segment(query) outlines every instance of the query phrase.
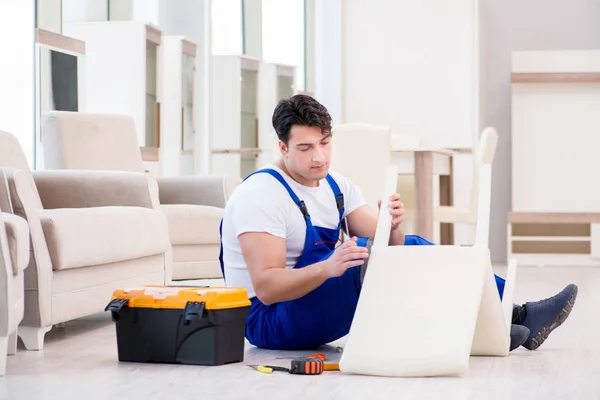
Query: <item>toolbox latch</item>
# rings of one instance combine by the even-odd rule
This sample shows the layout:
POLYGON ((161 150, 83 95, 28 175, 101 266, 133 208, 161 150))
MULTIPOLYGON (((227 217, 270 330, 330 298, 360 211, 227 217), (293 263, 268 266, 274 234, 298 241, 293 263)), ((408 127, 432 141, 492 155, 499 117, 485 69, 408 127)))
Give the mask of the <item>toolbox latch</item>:
POLYGON ((193 317, 194 318, 198 318, 198 320, 201 320, 205 305, 205 302, 188 302, 185 307, 184 312, 184 325, 189 325, 193 317))
POLYGON ((127 299, 113 299, 106 307, 104 311, 110 311, 112 315, 112 317, 114 321, 118 320, 118 316, 120 313, 123 307, 127 304, 129 300, 127 299))

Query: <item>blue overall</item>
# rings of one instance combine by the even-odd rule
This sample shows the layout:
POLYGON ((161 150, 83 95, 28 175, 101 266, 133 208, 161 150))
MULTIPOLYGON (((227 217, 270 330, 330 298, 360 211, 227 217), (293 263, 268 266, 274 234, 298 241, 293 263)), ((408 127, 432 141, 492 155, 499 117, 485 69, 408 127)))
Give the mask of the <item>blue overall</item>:
MULTIPOLYGON (((246 320, 246 337, 251 344, 263 348, 292 350, 313 349, 338 339, 348 334, 357 304, 361 288, 359 267, 350 268, 340 277, 328 279, 320 286, 304 296, 294 300, 265 305, 256 297, 252 298, 250 312, 246 320)), ((304 202, 300 200, 280 174, 272 169, 261 169, 245 178, 257 173, 268 173, 278 180, 286 189, 293 200, 303 214, 306 224, 305 244, 303 251, 294 268, 302 268, 328 258, 333 252, 338 241, 344 213, 344 197, 334 179, 328 174, 326 179, 334 194, 338 208, 339 220, 337 227, 333 229, 313 226, 310 215, 304 202)), ((405 245, 432 245, 434 244, 416 235, 405 235, 405 245)), ((502 278, 496 276, 499 290, 502 294, 504 283, 502 278)), ((220 261, 221 269, 224 275, 223 248, 221 243, 220 261)), ((358 245, 366 246, 367 238, 360 238, 358 245)), ((222 220, 220 231, 222 233, 222 220)))

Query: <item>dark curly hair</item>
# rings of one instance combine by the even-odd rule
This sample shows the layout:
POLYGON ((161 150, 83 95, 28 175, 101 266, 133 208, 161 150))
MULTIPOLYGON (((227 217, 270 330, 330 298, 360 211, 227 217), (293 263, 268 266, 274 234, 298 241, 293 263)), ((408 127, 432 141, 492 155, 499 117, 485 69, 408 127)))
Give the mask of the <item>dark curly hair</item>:
POLYGON ((274 128, 280 140, 288 146, 290 131, 293 125, 319 127, 324 135, 331 131, 331 118, 327 109, 315 99, 310 96, 302 94, 299 94, 287 99, 280 100, 273 113, 272 122, 274 128))

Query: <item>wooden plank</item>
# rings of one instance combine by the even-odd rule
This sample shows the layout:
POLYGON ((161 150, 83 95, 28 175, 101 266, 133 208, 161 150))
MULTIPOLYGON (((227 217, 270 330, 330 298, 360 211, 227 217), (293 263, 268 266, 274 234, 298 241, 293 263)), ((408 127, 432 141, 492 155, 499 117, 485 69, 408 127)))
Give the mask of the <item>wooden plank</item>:
POLYGON ((162 33, 162 31, 158 28, 150 24, 146 24, 146 40, 156 44, 157 45, 161 45, 162 33))
MULTIPOLYGON (((452 206, 454 197, 453 186, 453 159, 450 157, 449 168, 450 172, 449 175, 439 175, 440 195, 440 206, 452 206)), ((440 223, 440 245, 454 245, 454 224, 448 223, 440 223)))
POLYGON ((554 73, 547 72, 543 73, 537 72, 513 72, 511 75, 511 83, 591 83, 595 82, 600 83, 600 72, 564 72, 554 73))
POLYGON ((428 240, 433 241, 433 183, 432 179, 433 173, 433 153, 428 151, 419 151, 415 153, 414 163, 415 165, 415 201, 416 205, 415 220, 415 230, 416 234, 421 236, 428 240))
POLYGON ((144 161, 148 161, 152 162, 159 161, 159 148, 157 147, 140 147, 143 162, 144 161))
POLYGON ((566 224, 591 223, 600 223, 600 213, 590 212, 584 212, 580 213, 576 212, 572 213, 560 212, 555 213, 551 212, 508 212, 508 222, 512 224, 521 223, 536 223, 549 224, 553 223, 566 224))
POLYGON ((590 254, 591 250, 591 241, 512 241, 512 253, 517 254, 521 253, 522 254, 590 254))
POLYGON ((85 55, 86 49, 86 44, 84 41, 80 40, 53 32, 37 28, 36 31, 36 43, 47 46, 77 54, 85 55))
POLYGON ((293 78, 295 74, 295 69, 293 66, 281 65, 277 65, 276 68, 276 74, 279 76, 284 76, 291 77, 293 78))
POLYGON ((250 71, 254 71, 258 72, 260 67, 260 61, 256 59, 246 57, 242 57, 244 58, 241 58, 241 69, 250 71))
POLYGON ((186 39, 182 39, 182 53, 193 57, 196 57, 197 47, 196 43, 190 40, 186 39))
POLYGON ((589 223, 580 224, 574 223, 561 224, 557 223, 544 223, 540 224, 532 223, 512 223, 512 237, 521 236, 558 237, 559 236, 567 237, 571 236, 578 237, 588 237, 591 233, 591 227, 589 223))

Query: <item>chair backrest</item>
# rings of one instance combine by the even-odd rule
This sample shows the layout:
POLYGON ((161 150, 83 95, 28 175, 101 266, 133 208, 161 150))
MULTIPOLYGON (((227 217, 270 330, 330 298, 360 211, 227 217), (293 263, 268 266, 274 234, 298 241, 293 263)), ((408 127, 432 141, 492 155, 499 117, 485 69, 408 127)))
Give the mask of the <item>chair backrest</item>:
POLYGON ((498 139, 498 135, 496 131, 493 127, 488 127, 483 130, 480 139, 479 146, 476 152, 474 166, 471 190, 470 208, 476 211, 479 197, 479 176, 480 166, 484 164, 488 164, 492 165, 495 157, 498 139))
POLYGON ((11 133, 0 131, 0 166, 23 170, 30 171, 30 167, 27 161, 27 159, 17 138, 11 133))
POLYGON ((391 163, 391 128, 384 126, 378 126, 362 123, 349 123, 340 125, 334 127, 333 132, 331 169, 341 173, 352 181, 360 188, 368 204, 377 209, 377 203, 381 195, 381 189, 384 185, 387 170, 391 163))
POLYGON ((42 129, 42 144, 44 151, 44 164, 46 169, 114 170, 119 171, 143 172, 145 171, 133 117, 123 115, 57 111, 50 111, 43 116, 42 129))

